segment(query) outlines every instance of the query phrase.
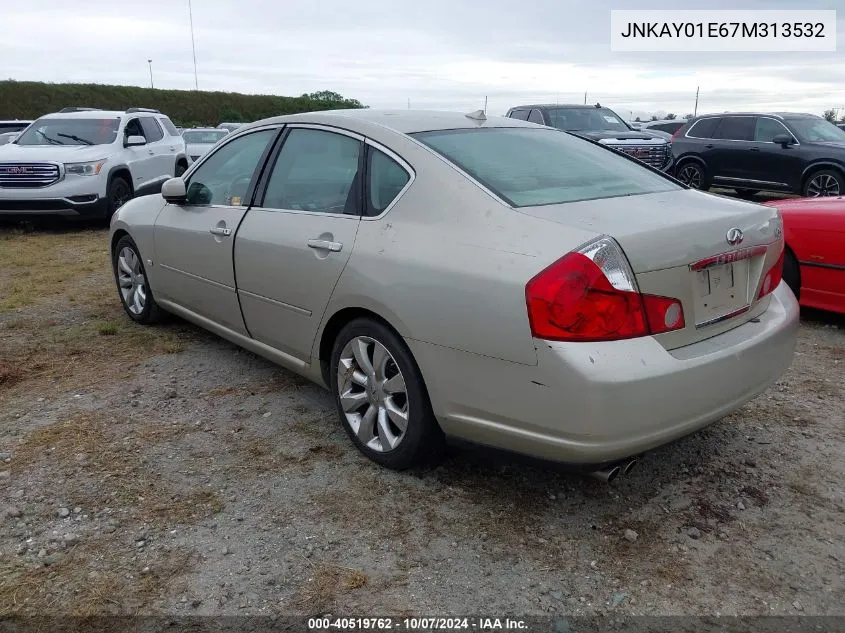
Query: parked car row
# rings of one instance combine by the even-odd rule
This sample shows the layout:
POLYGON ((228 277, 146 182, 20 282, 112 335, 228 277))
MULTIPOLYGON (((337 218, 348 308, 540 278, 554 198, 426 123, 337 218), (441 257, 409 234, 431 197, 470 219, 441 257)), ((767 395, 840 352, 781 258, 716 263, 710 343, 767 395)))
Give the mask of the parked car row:
POLYGON ((108 218, 130 198, 159 191, 163 182, 171 177, 180 175, 196 160, 238 124, 222 123, 220 127, 184 130, 175 127, 168 117, 157 110, 142 108, 130 108, 124 111, 109 111, 86 107, 67 107, 59 112, 45 115, 34 121, 0 121, 0 214, 48 214, 97 218, 108 218))

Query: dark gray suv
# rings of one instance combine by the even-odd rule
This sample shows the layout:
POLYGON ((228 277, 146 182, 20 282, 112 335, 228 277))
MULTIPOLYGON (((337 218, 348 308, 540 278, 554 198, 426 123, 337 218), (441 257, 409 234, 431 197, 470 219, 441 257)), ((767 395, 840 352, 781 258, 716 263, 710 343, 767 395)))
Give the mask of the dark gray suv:
POLYGON ((596 103, 596 106, 578 105, 534 105, 518 106, 510 109, 506 116, 557 128, 632 156, 657 169, 668 171, 672 168, 672 157, 671 146, 665 134, 655 133, 649 130, 635 131, 613 111, 596 103))
POLYGON ((759 191, 789 192, 809 197, 842 195, 845 191, 845 131, 822 118, 811 114, 785 113, 726 113, 715 115, 705 115, 692 120, 673 137, 672 145, 675 158, 675 174, 678 179, 694 188, 705 189, 714 186, 733 188, 741 194, 751 195, 759 191))

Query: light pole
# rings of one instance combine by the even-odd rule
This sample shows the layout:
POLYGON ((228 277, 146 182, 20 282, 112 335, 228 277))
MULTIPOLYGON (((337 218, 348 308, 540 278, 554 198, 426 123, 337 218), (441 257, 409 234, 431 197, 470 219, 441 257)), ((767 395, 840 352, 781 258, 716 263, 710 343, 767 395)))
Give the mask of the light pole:
POLYGON ((191 36, 193 58, 195 81, 195 90, 198 90, 198 83, 197 68, 196 55, 194 33, 192 14, 191 0, 188 0, 189 16, 191 36))
POLYGON ((150 74, 151 89, 154 89, 153 79, 152 66, 152 59, 148 59, 149 72, 150 74))

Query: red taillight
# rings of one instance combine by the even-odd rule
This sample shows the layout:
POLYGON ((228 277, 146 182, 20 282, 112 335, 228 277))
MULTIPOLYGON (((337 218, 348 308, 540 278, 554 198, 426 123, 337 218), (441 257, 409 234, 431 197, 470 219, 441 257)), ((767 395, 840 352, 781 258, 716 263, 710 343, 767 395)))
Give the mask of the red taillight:
POLYGON ((784 258, 784 250, 782 249, 778 258, 774 265, 766 273, 763 280, 758 297, 760 299, 766 296, 774 291, 780 283, 782 279, 784 258))
POLYGON ((611 251, 609 255, 589 246, 581 250, 595 254, 599 263, 583 252, 569 253, 533 278, 526 286, 526 297, 529 320, 533 336, 547 340, 570 341, 605 341, 639 337, 679 329, 685 326, 681 303, 675 299, 640 294, 632 286, 631 275, 612 269, 623 257, 614 242, 604 238, 602 246, 611 251), (599 264, 604 264, 616 282, 615 286, 599 264), (632 289, 619 289, 618 285, 628 286, 632 289))

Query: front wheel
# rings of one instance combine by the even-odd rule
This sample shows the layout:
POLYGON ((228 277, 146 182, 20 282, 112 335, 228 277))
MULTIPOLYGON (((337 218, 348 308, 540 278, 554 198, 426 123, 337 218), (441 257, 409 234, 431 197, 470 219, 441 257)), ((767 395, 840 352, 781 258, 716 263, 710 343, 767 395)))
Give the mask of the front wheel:
POLYGON ((803 193, 805 197, 816 197, 839 196, 845 194, 845 178, 840 172, 832 170, 826 169, 812 173, 805 184, 803 193))
POLYGON ((118 240, 112 254, 113 270, 121 302, 127 314, 136 322, 143 324, 152 324, 161 320, 161 309, 156 302, 150 289, 142 259, 137 246, 129 235, 125 235, 118 240))
POLYGON ((338 335, 333 348, 330 367, 332 392, 342 425, 353 442, 362 453, 375 462, 392 469, 403 470, 433 458, 439 454, 443 438, 442 432, 434 417, 422 376, 409 350, 400 337, 382 323, 362 317, 347 324, 338 335))
POLYGON ((132 191, 128 182, 123 177, 117 176, 110 181, 107 192, 107 200, 108 206, 106 219, 110 219, 113 214, 124 204, 132 198, 132 191))
POLYGON ((677 179, 681 182, 693 189, 705 190, 709 189, 709 185, 704 167, 699 163, 695 161, 688 161, 680 165, 677 169, 677 179))

